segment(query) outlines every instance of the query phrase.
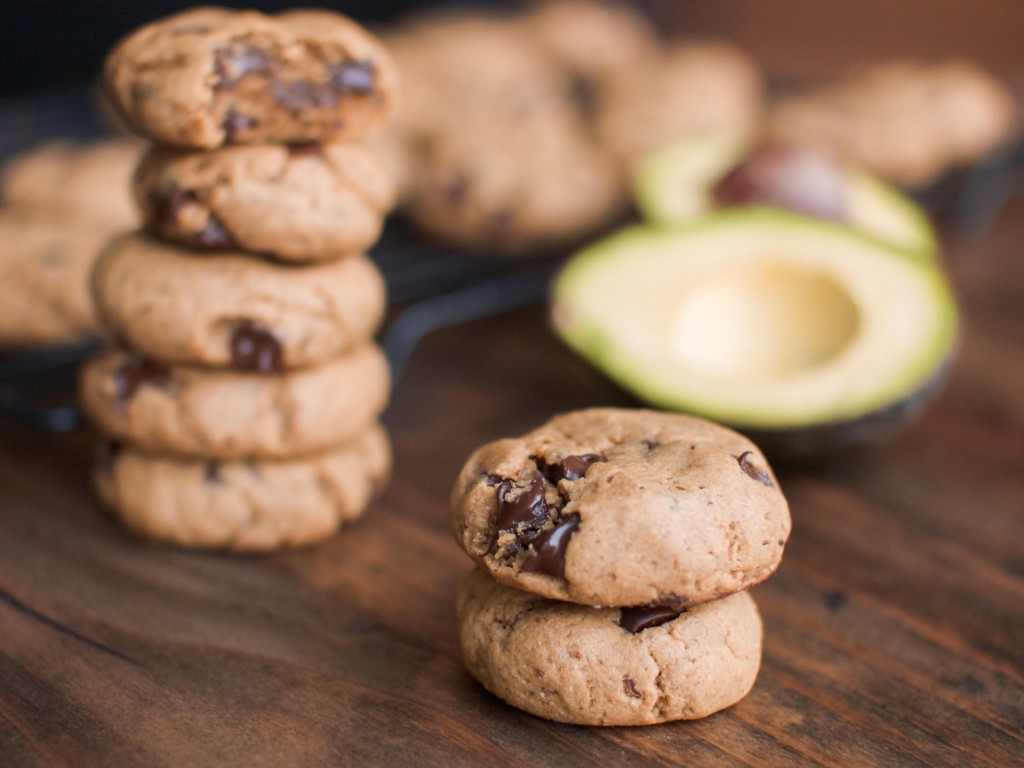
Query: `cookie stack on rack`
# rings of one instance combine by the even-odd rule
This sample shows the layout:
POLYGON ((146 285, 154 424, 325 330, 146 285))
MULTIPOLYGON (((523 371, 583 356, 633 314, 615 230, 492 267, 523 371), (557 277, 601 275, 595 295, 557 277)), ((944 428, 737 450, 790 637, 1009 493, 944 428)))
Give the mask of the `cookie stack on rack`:
POLYGON ((501 440, 482 447, 471 456, 457 480, 452 499, 452 523, 456 540, 479 565, 462 584, 457 604, 463 657, 470 672, 489 690, 517 708, 554 720, 587 725, 640 725, 707 716, 742 699, 754 683, 761 659, 762 623, 748 588, 774 573, 791 527, 788 506, 759 450, 747 438, 709 422, 683 415, 614 409, 593 409, 560 416, 521 438, 501 440))
POLYGON ((110 444, 96 472, 99 495, 132 529, 155 538, 189 546, 260 550, 319 541, 362 513, 390 470, 389 440, 378 422, 389 392, 386 358, 372 340, 386 307, 383 277, 364 253, 377 238, 394 197, 387 176, 361 142, 387 122, 397 97, 397 74, 388 54, 374 37, 344 17, 314 10, 273 15, 202 8, 158 21, 131 34, 114 49, 107 62, 106 83, 110 99, 132 129, 156 142, 135 173, 134 191, 146 229, 116 239, 101 256, 92 277, 98 313, 118 343, 84 368, 81 384, 83 406, 110 444))

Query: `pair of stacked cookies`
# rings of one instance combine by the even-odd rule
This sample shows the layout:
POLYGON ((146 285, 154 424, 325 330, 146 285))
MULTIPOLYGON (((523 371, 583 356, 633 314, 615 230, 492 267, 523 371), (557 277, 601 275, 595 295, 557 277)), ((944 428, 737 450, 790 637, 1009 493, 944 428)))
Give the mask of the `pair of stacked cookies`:
POLYGON ((557 721, 593 725, 637 725, 703 717, 739 701, 754 684, 761 658, 762 624, 754 601, 745 590, 769 576, 779 563, 790 528, 789 509, 762 454, 749 440, 731 431, 694 417, 645 411, 594 409, 563 415, 521 438, 496 441, 474 452, 460 474, 452 498, 452 524, 457 541, 480 566, 462 584, 457 602, 463 657, 470 672, 490 691, 519 709, 557 721))
POLYGON ((381 127, 392 111, 398 85, 394 66, 378 41, 348 19, 325 12, 295 12, 276 16, 204 8, 162 20, 136 31, 116 47, 107 61, 106 84, 111 100, 131 127, 157 143, 141 160, 133 188, 147 230, 116 239, 98 260, 91 284, 100 316, 119 343, 85 367, 80 387, 84 408, 115 448, 96 471, 100 496, 135 531, 184 545, 254 550, 315 542, 361 514, 391 468, 388 439, 377 421, 388 399, 389 375, 386 359, 372 340, 386 307, 384 279, 364 253, 378 237, 394 194, 385 173, 361 141, 381 127))

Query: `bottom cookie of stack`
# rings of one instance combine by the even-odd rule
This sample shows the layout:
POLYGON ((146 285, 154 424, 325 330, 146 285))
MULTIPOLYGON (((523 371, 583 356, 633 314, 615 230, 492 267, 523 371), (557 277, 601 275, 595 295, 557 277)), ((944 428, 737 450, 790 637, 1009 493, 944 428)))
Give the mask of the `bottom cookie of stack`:
POLYGON ((598 608, 556 601, 499 584, 478 568, 461 585, 457 603, 463 659, 470 672, 483 686, 509 704, 541 717, 572 724, 621 726, 655 724, 675 720, 701 718, 732 705, 744 697, 755 683, 761 661, 762 623, 756 605, 746 591, 716 601, 687 607, 680 613, 664 608, 598 608))
POLYGON ((141 535, 185 546, 255 551, 308 544, 327 538, 344 523, 361 516, 377 490, 385 484, 391 468, 390 446, 385 430, 376 424, 337 449, 289 460, 192 460, 155 455, 127 446, 114 445, 106 451, 94 474, 100 500, 114 511, 125 525, 141 535))

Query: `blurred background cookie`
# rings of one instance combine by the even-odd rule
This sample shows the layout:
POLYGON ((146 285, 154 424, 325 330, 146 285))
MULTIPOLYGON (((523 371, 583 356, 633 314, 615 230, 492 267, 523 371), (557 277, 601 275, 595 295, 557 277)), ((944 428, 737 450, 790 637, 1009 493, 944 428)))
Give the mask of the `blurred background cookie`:
POLYGON ((767 125, 768 135, 825 151, 844 161, 862 167, 896 183, 919 187, 927 184, 952 167, 967 164, 1011 142, 1019 133, 1019 105, 1008 89, 980 67, 968 61, 953 60, 934 63, 903 61, 886 62, 852 74, 836 83, 781 99, 772 109, 767 125))

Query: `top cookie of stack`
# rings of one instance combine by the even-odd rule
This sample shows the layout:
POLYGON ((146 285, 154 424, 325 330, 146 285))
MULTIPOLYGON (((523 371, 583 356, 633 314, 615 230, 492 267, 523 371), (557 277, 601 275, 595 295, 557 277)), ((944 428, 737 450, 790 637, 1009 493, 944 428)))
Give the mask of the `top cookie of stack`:
POLYGON ((383 126, 393 110, 398 88, 395 66, 378 40, 350 20, 327 12, 301 11, 275 16, 202 7, 150 24, 127 37, 109 56, 106 68, 107 93, 130 127, 156 141, 135 172, 133 190, 146 230, 116 239, 99 259, 91 279, 99 315, 125 347, 109 351, 85 367, 80 385, 83 405, 102 432, 121 447, 96 473, 100 495, 131 527, 151 536, 187 545, 255 549, 314 542, 361 513, 389 470, 388 442, 377 421, 388 396, 388 372, 384 356, 372 339, 386 305, 383 277, 364 254, 379 235, 394 198, 392 184, 362 140, 383 126))
POLYGON ((257 12, 239 12, 202 7, 142 28, 120 43, 107 59, 105 73, 107 90, 117 110, 130 127, 164 145, 210 149, 229 143, 359 141, 382 127, 395 108, 398 75, 382 45, 354 22, 333 13, 305 10, 269 17, 257 12))

